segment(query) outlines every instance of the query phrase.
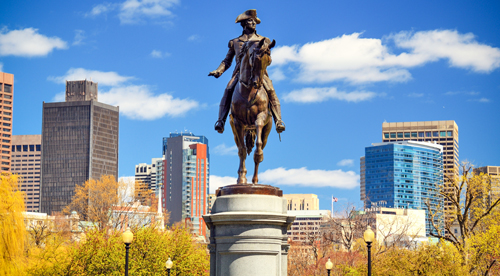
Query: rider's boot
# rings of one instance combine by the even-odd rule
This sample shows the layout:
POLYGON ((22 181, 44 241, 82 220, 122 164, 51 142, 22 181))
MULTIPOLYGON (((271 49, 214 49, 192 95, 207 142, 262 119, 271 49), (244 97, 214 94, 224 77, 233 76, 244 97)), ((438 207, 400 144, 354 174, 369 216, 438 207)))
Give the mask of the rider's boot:
POLYGON ((270 100, 271 110, 275 123, 276 131, 279 133, 285 131, 285 125, 283 121, 281 119, 281 112, 280 103, 276 95, 276 94, 275 90, 270 90, 269 89, 268 94, 270 100))
POLYGON ((231 89, 225 89, 224 94, 219 107, 219 114, 217 122, 216 122, 214 127, 217 132, 222 134, 224 131, 225 122, 227 117, 229 113, 230 101, 227 100, 231 98, 229 95, 233 96, 232 95, 231 91, 228 91, 231 89))

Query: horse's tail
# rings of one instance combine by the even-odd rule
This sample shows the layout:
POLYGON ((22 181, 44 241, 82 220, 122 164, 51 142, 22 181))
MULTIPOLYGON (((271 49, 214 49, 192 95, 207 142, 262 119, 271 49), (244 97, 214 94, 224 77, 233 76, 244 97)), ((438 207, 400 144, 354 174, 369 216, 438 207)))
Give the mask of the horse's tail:
POLYGON ((247 130, 246 132, 245 139, 245 143, 247 150, 247 154, 250 155, 254 146, 256 137, 256 131, 252 129, 253 130, 247 130))

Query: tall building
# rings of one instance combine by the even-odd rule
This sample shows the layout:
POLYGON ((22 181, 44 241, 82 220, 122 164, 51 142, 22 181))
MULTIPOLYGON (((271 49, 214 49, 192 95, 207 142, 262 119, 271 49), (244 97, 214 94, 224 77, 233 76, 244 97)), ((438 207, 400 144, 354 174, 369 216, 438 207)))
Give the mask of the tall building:
MULTIPOLYGON (((365 148, 365 183, 363 188, 365 192, 365 207, 369 209, 375 207, 400 208, 426 210, 426 216, 430 215, 426 203, 430 204, 431 212, 438 214, 434 221, 440 228, 444 229, 443 210, 444 197, 438 193, 443 186, 443 146, 434 143, 409 141, 378 143, 365 148)), ((433 229, 429 217, 426 217, 426 233, 429 234, 433 229)))
POLYGON ((315 241, 321 239, 320 226, 324 223, 328 221, 331 216, 331 212, 328 210, 321 210, 318 209, 314 210, 291 210, 287 211, 287 215, 296 216, 296 218, 287 232, 288 237, 291 241, 295 242, 306 243, 311 241, 315 241))
POLYGON ((287 210, 291 211, 292 210, 319 210, 319 200, 317 195, 313 194, 284 194, 283 197, 286 198, 287 202, 287 210))
POLYGON ((11 167, 11 149, 12 123, 13 103, 14 81, 14 75, 12 74, 0 72, 0 107, 2 115, 0 116, 2 125, 1 128, 1 140, 0 138, 1 154, 0 153, 1 162, 0 167, 2 172, 6 172, 10 171, 11 167))
MULTIPOLYGON (((382 134, 383 142, 411 141, 430 142, 431 141, 443 146, 443 166, 444 174, 450 177, 458 177, 459 173, 459 136, 457 124, 452 120, 448 120, 446 121, 431 121, 409 122, 394 122, 388 123, 384 122, 382 125, 382 134)), ((445 210, 448 210, 452 206, 450 202, 445 201, 445 210)), ((449 190, 445 183, 445 191, 449 190)))
POLYGON ((71 201, 76 185, 81 185, 90 178, 98 179, 103 175, 111 175, 118 176, 118 150, 119 108, 102 103, 97 101, 97 83, 85 80, 83 81, 66 81, 66 101, 55 103, 43 103, 42 135, 41 190, 40 212, 51 214, 62 211, 71 201))
POLYGON ((474 171, 476 174, 483 173, 489 175, 491 178, 490 188, 484 191, 486 199, 488 206, 491 206, 494 202, 500 198, 500 166, 483 166, 485 167, 475 168, 474 171))
MULTIPOLYGON (((360 158, 360 200, 364 202, 365 200, 366 195, 365 186, 365 168, 366 170, 365 163, 365 158, 364 156, 360 158)), ((366 209, 366 206, 365 207, 366 209)))
POLYGON ((163 205, 170 213, 170 223, 190 221, 193 226, 192 230, 194 234, 206 237, 206 225, 202 216, 208 213, 209 183, 209 151, 207 138, 203 136, 197 136, 191 133, 176 133, 165 139, 163 151, 165 153, 166 167, 164 181, 165 184, 163 205))
POLYGON ((11 172, 20 176, 19 182, 21 191, 25 192, 25 206, 27 212, 39 212, 40 196, 40 173, 41 151, 41 135, 13 135, 12 138, 11 172))

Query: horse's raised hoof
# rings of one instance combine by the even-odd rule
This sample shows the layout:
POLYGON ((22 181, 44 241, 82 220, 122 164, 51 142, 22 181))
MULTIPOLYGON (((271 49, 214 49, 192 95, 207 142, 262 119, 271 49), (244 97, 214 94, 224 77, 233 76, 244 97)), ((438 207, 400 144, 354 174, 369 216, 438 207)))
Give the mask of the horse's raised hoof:
POLYGON ((217 132, 222 134, 224 131, 224 122, 222 120, 218 120, 215 125, 214 127, 217 132))

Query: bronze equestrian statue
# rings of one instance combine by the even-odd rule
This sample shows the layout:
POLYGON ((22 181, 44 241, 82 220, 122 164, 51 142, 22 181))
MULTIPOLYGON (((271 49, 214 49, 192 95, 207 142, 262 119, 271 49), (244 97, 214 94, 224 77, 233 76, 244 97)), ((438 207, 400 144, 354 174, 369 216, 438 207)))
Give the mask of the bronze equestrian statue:
MULTIPOLYGON (((223 134, 225 122, 229 112, 232 96, 237 83, 238 83, 240 64, 240 54, 243 44, 248 41, 259 41, 268 38, 258 35, 256 32, 256 24, 260 24, 261 20, 257 16, 256 9, 252 9, 246 11, 238 16, 235 21, 235 23, 240 23, 243 28, 243 34, 237 38, 230 40, 228 45, 229 49, 226 56, 217 69, 209 73, 209 76, 213 76, 218 79, 224 72, 230 68, 233 59, 235 56, 236 64, 232 77, 225 90, 219 106, 219 114, 218 119, 215 125, 215 130, 223 134)), ((280 104, 272 83, 266 70, 264 78, 264 86, 269 98, 271 106, 271 111, 275 121, 276 131, 280 133, 285 130, 285 125, 281 118, 281 111, 280 104)))
POLYGON ((235 141, 238 148, 238 155, 240 159, 237 184, 247 184, 245 162, 247 153, 250 154, 255 143, 256 148, 254 154, 255 168, 252 183, 258 184, 258 168, 263 159, 263 150, 267 142, 267 138, 272 128, 271 116, 274 115, 276 129, 279 134, 286 129, 281 119, 281 112, 279 102, 266 69, 271 63, 271 50, 275 45, 275 41, 270 42, 268 38, 256 34, 255 27, 261 21, 256 15, 256 10, 249 10, 237 17, 236 23, 240 22, 244 30, 241 36, 230 41, 228 54, 216 71, 211 71, 209 75, 217 78, 230 67, 233 57, 236 56, 236 68, 222 98, 219 111, 219 119, 214 128, 221 134, 224 130, 225 119, 228 115, 230 104, 231 110, 230 122, 233 132, 235 141))

